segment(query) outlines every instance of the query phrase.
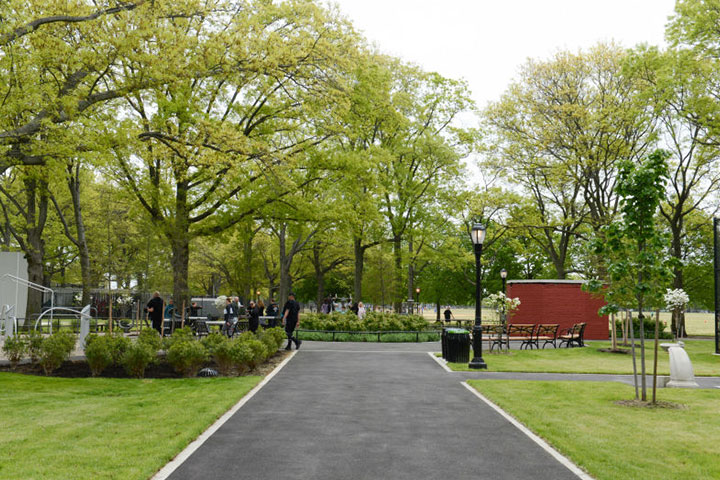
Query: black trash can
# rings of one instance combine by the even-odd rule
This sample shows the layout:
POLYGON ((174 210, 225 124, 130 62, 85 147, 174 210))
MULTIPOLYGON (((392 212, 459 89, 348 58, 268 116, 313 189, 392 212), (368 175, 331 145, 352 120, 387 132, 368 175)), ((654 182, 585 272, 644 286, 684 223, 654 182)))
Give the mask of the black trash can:
POLYGON ((470 359, 470 336, 468 330, 455 328, 451 329, 443 329, 442 342, 443 358, 449 362, 458 363, 467 363, 470 359))

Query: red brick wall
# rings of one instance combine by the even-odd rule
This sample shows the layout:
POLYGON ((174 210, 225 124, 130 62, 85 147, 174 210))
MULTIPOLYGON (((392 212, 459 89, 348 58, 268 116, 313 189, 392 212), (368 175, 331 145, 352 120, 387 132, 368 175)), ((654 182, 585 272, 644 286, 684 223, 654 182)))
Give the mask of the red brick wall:
POLYGON ((507 293, 509 297, 519 297, 521 302, 519 308, 510 320, 510 323, 560 323, 560 329, 571 327, 575 323, 586 322, 585 339, 607 340, 609 336, 609 326, 607 316, 601 317, 597 314, 599 308, 605 304, 604 300, 592 297, 589 293, 582 291, 580 283, 519 283, 507 282, 507 293))

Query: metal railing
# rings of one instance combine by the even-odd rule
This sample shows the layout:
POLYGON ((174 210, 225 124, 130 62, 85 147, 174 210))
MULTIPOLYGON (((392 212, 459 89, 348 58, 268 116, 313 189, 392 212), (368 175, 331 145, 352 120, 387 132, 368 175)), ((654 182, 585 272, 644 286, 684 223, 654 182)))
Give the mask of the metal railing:
POLYGON ((442 331, 440 330, 407 331, 350 331, 328 330, 319 330, 297 329, 295 331, 295 337, 299 339, 299 333, 313 333, 330 334, 333 342, 336 341, 336 334, 362 335, 371 336, 377 336, 377 342, 381 342, 381 336, 391 334, 406 334, 410 335, 414 334, 416 338, 415 342, 419 342, 420 334, 428 334, 441 335, 442 331))

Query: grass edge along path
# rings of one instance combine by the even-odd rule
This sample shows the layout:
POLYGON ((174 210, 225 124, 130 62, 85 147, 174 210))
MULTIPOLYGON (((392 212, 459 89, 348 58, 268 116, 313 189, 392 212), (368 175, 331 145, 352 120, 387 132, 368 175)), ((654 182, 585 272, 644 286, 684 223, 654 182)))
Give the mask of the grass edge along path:
MULTIPOLYGON (((552 348, 528 350, 512 350, 508 353, 493 353, 483 350, 483 357, 488 366, 488 371, 505 372, 554 373, 603 374, 632 374, 632 355, 602 352, 597 349, 610 347, 610 342, 587 341, 585 348, 552 348)), ((695 376, 720 376, 720 356, 714 356, 714 343, 706 340, 686 340, 685 348, 691 360, 695 376)), ((658 363, 658 375, 669 375, 669 354, 659 348, 658 363)), ((646 367, 648 375, 652 374, 653 350, 653 340, 646 340, 646 367)), ((447 363, 448 367, 454 371, 476 371, 469 368, 467 363, 447 363)), ((638 373, 640 369, 640 359, 639 346, 636 345, 638 373)))
POLYGON ((87 378, 73 379, 0 373, 0 452, 0 478, 45 479, 148 479, 174 457, 262 380, 260 376, 209 378, 170 379, 119 379, 87 378))
POLYGON ((717 460, 716 446, 720 443, 720 390, 663 389, 657 400, 685 405, 683 409, 624 407, 614 402, 634 398, 633 387, 609 382, 566 382, 491 380, 469 380, 468 383, 598 480, 622 479, 627 480, 668 480, 692 478, 720 478, 720 464, 717 460))

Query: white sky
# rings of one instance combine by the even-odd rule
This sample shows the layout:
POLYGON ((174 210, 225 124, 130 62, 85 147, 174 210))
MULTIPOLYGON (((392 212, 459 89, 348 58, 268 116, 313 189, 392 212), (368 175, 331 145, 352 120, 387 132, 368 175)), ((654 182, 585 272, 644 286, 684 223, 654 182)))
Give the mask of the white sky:
POLYGON ((547 59, 558 50, 576 50, 589 47, 601 41, 615 41, 626 48, 641 43, 663 46, 665 25, 674 8, 675 0, 332 0, 365 36, 384 52, 414 63, 429 71, 435 71, 446 77, 463 78, 469 83, 475 100, 481 108, 501 94, 527 58, 547 59))

